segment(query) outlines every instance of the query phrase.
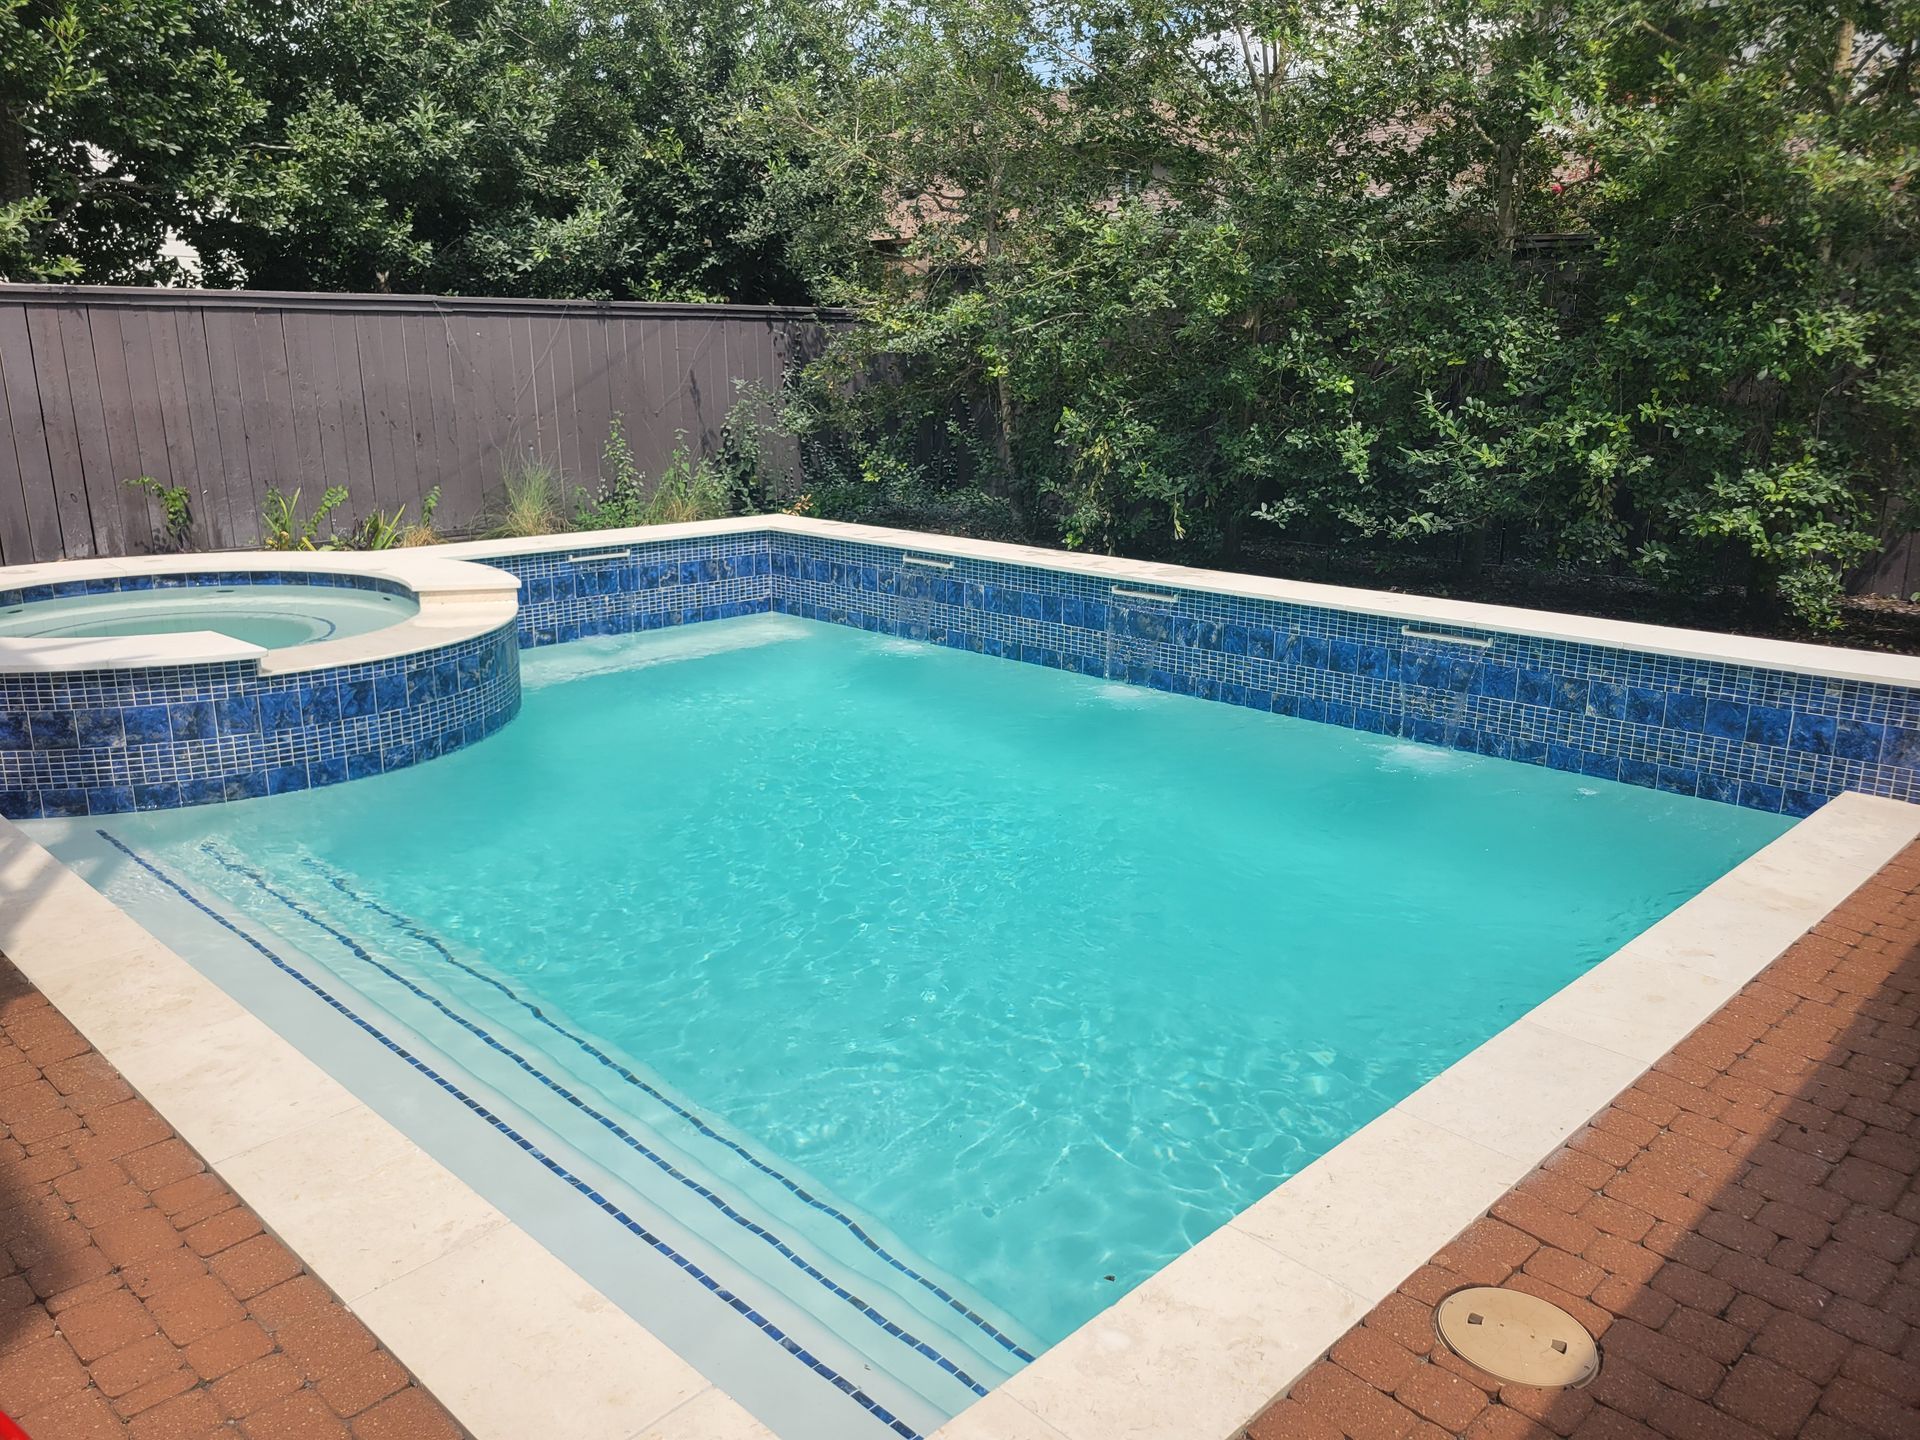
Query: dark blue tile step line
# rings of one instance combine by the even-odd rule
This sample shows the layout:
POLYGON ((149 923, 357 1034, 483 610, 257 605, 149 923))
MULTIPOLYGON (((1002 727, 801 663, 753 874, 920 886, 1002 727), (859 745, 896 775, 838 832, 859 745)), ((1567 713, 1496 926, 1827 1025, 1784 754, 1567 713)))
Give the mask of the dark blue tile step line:
POLYGON ((733 1207, 724 1197, 682 1171, 619 1124, 534 1065, 530 1060, 375 956, 359 942, 311 912, 296 899, 277 889, 261 872, 222 853, 211 841, 202 843, 201 852, 230 873, 239 876, 329 936, 361 961, 408 991, 507 1060, 548 1091, 585 1116, 736 1225, 756 1237, 834 1297, 950 1375, 976 1395, 985 1396, 987 1389, 951 1360, 815 1267, 782 1239, 733 1207))
POLYGON ((741 1316, 905 1440, 925 1440, 920 1433, 817 1358, 775 1324, 582 1180, 470 1095, 426 1064, 278 955, 275 951, 199 898, 179 880, 103 828, 95 833, 203 914, 255 950, 278 969, 492 1127, 741 1316))
POLYGON ((732 1139, 712 1128, 704 1119, 596 1047, 589 1039, 559 1024, 502 981, 457 958, 444 942, 415 920, 360 892, 344 877, 309 855, 302 862, 350 901, 384 918, 411 938, 435 951, 450 965, 499 992, 548 1029, 564 1037, 592 1059, 675 1114, 704 1137, 728 1150, 755 1170, 771 1178, 806 1205, 836 1221, 874 1255, 927 1290, 1021 1361, 1031 1363, 1035 1356, 948 1291, 887 1251, 853 1218, 807 1191, 803 1186, 732 1139))

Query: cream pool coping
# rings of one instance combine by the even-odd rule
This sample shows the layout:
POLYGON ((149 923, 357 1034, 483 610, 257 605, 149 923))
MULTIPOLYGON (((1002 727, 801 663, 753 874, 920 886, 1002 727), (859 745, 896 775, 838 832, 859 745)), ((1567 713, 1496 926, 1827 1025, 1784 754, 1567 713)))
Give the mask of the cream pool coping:
POLYGON ((935 1433, 935 1440, 1216 1440, 1235 1435, 1319 1359, 1345 1331, 1830 911, 1920 835, 1920 806, 1849 793, 1834 800, 1241 1213, 935 1433))
POLYGON ((0 948, 13 962, 422 1382, 478 1440, 516 1440, 553 1433, 561 1412, 573 1440, 770 1440, 772 1432, 535 1240, 14 825, 0 819, 0 948))
POLYGON ((256 661, 261 675, 292 674, 388 659, 460 643, 498 629, 517 616, 518 578, 500 570, 446 555, 435 549, 313 554, 255 551, 68 561, 0 568, 0 590, 122 576, 261 571, 356 575, 393 581, 410 589, 419 604, 417 613, 392 625, 341 639, 273 650, 212 632, 188 632, 153 636, 38 639, 0 637, 0 673, 131 669, 144 667, 256 661))

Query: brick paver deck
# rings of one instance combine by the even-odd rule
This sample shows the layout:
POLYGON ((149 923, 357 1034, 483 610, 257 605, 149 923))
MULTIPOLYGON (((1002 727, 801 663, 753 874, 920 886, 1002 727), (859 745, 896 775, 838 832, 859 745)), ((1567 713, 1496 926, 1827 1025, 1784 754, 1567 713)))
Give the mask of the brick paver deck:
POLYGON ((1764 1437, 1920 1439, 1920 868, 1918 844, 1881 872, 1355 1327, 1247 1432, 1252 1440, 1466 1436, 1486 1440, 1579 1436, 1597 1440, 1760 1440, 1764 1437), (1508 1284, 1559 1303, 1600 1336, 1604 1367, 1588 1389, 1561 1392, 1502 1385, 1451 1356, 1434 1338, 1432 1305, 1448 1292, 1468 1284, 1508 1284))
POLYGON ((348 1440, 459 1440, 463 1432, 297 1257, 264 1231, 259 1221, 12 965, 0 958, 0 1405, 37 1440, 348 1440))

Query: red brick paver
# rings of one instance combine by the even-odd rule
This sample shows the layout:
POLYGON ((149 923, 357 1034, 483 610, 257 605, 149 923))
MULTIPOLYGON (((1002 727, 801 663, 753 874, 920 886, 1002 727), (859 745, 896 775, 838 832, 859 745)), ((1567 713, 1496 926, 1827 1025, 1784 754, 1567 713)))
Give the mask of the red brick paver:
POLYGON ((1472 1440, 1768 1440, 1920 1440, 1920 844, 1893 861, 1375 1309, 1246 1432, 1250 1440, 1338 1437, 1367 1440, 1464 1435, 1472 1440), (1444 1295, 1467 1284, 1508 1284, 1565 1307, 1600 1337, 1603 1369, 1588 1389, 1554 1392, 1501 1384, 1450 1355, 1435 1341, 1431 1309, 1444 1295))
POLYGON ((459 1440, 465 1433, 304 1266, 12 966, 0 958, 0 1406, 36 1440, 286 1440, 459 1440))

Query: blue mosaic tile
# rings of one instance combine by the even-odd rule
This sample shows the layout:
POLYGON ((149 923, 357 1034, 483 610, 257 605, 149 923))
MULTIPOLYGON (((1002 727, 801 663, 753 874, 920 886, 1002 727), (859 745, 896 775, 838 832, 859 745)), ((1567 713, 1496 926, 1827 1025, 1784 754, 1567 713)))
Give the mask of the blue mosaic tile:
POLYGON ((518 709, 517 649, 775 611, 1180 694, 1738 804, 1797 813, 1846 789, 1920 800, 1920 693, 1907 689, 1446 626, 1163 586, 1115 586, 1101 577, 957 557, 945 568, 910 563, 898 549, 811 536, 737 533, 711 536, 486 558, 522 581, 513 643, 265 682, 242 666, 183 667, 174 671, 0 677, 0 813, 69 806, 93 791, 117 803, 122 789, 203 804, 216 777, 221 798, 292 786, 295 766, 309 783, 332 783, 401 768, 491 734, 518 709), (112 745, 114 715, 124 740, 112 745))
POLYGON ((11 818, 98 813, 215 803, 340 782, 446 752, 490 734, 519 709, 519 650, 512 625, 443 650, 304 675, 261 675, 251 662, 104 672, 42 672, 0 675, 0 811, 11 818), (377 710, 368 703, 377 694, 406 697, 410 675, 422 678, 417 702, 377 710))
POLYGON ((1848 789, 1920 801, 1920 691, 1797 673, 1439 625, 1410 627, 1397 619, 1162 586, 1116 586, 1103 577, 955 557, 935 585, 917 578, 899 550, 823 537, 776 535, 771 542, 774 610, 1044 664, 1089 674, 1478 753, 1777 811, 1793 811, 1848 789))

